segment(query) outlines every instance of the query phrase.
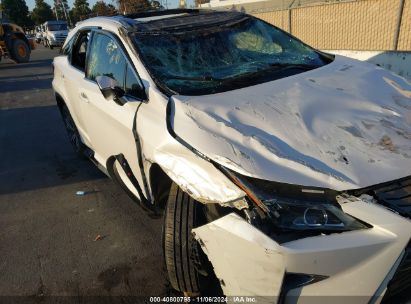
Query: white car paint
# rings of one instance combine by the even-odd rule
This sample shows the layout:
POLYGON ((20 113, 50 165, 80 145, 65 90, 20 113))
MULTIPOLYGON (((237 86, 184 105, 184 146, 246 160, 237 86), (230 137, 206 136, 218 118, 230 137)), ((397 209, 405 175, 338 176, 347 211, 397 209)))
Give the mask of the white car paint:
MULTIPOLYGON (((137 111, 136 127, 141 140, 144 173, 150 181, 150 169, 153 164, 159 165, 170 178, 195 199, 203 203, 216 203, 236 206, 246 195, 209 161, 207 157, 242 174, 277 181, 342 190, 367 186, 409 175, 411 167, 410 157, 411 85, 401 78, 371 65, 339 57, 331 64, 322 68, 283 79, 233 91, 198 97, 173 96, 173 128, 178 135, 202 154, 197 154, 174 138, 168 131, 166 108, 169 100, 157 87, 142 63, 122 35, 118 35, 144 85, 149 99, 147 103, 131 102, 121 107, 103 98, 96 84, 83 79, 85 74, 69 66, 66 55, 54 58, 55 74, 52 87, 65 101, 77 125, 84 143, 95 150, 95 158, 105 168, 110 156, 123 152, 139 185, 143 184, 132 131, 135 115, 137 111), (389 136, 391 143, 380 141, 384 135, 389 136)), ((388 279, 396 268, 411 234, 411 222, 380 206, 366 203, 355 197, 353 201, 341 204, 344 211, 374 226, 370 229, 306 238, 287 243, 279 244, 238 216, 231 214, 193 230, 212 263, 226 295, 246 295, 261 296, 262 301, 271 301, 279 295, 284 272, 323 274, 331 278, 289 292, 296 295, 348 295, 359 296, 359 304, 378 299, 384 293, 388 279)), ((68 42, 80 27, 96 26, 117 35, 122 26, 118 20, 98 17, 81 22, 67 37, 68 42)), ((146 198, 152 197, 150 186, 142 191, 146 198)), ((299 297, 298 302, 309 301, 310 297, 299 297)), ((126 183, 133 193, 138 196, 131 183, 126 183)))

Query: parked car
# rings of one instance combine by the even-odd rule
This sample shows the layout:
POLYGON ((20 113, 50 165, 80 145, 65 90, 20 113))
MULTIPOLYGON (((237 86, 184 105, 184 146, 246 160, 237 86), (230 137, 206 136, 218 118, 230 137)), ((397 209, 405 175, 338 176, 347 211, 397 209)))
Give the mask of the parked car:
POLYGON ((75 151, 90 158, 97 166, 121 185, 128 194, 154 215, 165 214, 163 248, 169 279, 173 288, 188 295, 243 296, 258 296, 258 303, 292 301, 320 301, 312 296, 349 297, 358 304, 409 296, 411 279, 411 84, 402 78, 374 65, 318 51, 278 28, 247 14, 233 11, 170 10, 115 17, 98 17, 81 22, 70 33, 62 49, 62 54, 54 59, 54 88, 56 100, 75 151))
POLYGON ((44 46, 49 47, 52 49, 55 47, 62 46, 64 42, 67 37, 69 30, 68 32, 67 22, 65 21, 46 21, 43 25, 43 42, 44 46))

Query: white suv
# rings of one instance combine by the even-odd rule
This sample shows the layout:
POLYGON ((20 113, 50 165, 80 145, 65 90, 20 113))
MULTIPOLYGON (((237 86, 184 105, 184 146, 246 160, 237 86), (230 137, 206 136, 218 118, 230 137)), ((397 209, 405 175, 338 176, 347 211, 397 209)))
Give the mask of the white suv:
MULTIPOLYGON (((170 282, 175 289, 190 295, 258 296, 258 303, 292 301, 331 301, 329 297, 351 296, 349 302, 366 303, 382 300, 387 301, 407 296, 411 287, 411 85, 406 80, 374 65, 320 52, 270 24, 245 14, 233 11, 219 12, 203 10, 170 10, 127 16, 93 18, 80 23, 68 36, 60 56, 55 58, 53 87, 71 142, 78 153, 87 155, 106 173, 121 184, 127 193, 151 213, 164 215, 164 253, 170 282)), ((348 302, 343 298, 332 298, 333 301, 348 302)))

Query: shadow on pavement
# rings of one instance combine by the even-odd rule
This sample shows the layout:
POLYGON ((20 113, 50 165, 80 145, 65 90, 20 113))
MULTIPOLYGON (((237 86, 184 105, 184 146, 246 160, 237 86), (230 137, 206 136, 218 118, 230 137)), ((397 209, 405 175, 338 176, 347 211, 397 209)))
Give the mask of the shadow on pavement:
POLYGON ((69 142, 57 106, 44 106, 42 107, 20 108, 0 111, 0 161, 0 194, 12 193, 54 186, 88 180, 105 178, 105 175, 87 160, 80 159, 75 155, 69 142))
POLYGON ((1 86, 0 87, 0 93, 23 91, 34 90, 51 89, 52 75, 50 75, 50 76, 44 79, 36 79, 36 81, 33 81, 33 79, 24 80, 10 81, 3 81, 1 86))
POLYGON ((3 69, 22 69, 27 68, 44 67, 44 66, 52 63, 52 59, 45 59, 41 60, 36 60, 30 61, 27 63, 23 63, 17 64, 13 62, 8 61, 6 62, 0 62, 0 68, 3 69))

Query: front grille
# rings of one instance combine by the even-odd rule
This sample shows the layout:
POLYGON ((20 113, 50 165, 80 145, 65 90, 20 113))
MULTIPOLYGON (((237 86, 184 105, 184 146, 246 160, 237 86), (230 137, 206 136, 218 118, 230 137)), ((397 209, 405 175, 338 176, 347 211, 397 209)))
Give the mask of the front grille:
POLYGON ((393 277, 390 281, 387 286, 387 290, 382 301, 383 304, 392 303, 406 303, 411 301, 411 240, 405 250, 404 256, 393 277))
POLYGON ((64 42, 67 36, 57 36, 56 39, 56 41, 60 42, 64 42))
POLYGON ((387 184, 379 187, 377 186, 372 190, 374 195, 373 196, 377 199, 378 203, 382 204, 398 213, 403 216, 411 219, 411 177, 407 177, 407 178, 395 181, 387 185, 387 184))

